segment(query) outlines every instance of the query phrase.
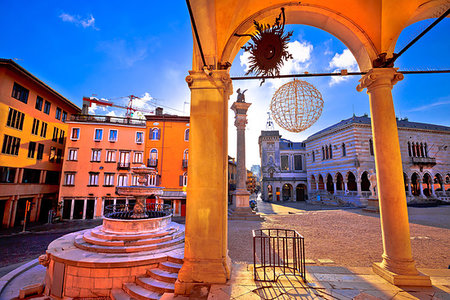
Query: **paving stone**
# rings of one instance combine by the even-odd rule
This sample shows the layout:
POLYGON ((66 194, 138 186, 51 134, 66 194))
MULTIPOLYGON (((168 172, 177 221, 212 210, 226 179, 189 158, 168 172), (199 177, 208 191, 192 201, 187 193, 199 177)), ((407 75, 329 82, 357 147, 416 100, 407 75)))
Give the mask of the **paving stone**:
POLYGON ((317 259, 318 262, 321 263, 325 264, 334 263, 334 261, 330 259, 317 259))

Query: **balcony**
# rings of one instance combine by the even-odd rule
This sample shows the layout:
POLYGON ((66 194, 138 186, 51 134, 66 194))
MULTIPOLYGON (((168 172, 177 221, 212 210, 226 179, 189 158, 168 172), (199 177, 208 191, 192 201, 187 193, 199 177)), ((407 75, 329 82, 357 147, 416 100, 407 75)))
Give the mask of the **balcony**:
POLYGON ((418 165, 427 165, 432 166, 436 165, 436 158, 428 157, 411 157, 411 160, 413 164, 418 165))
POLYGON ((130 170, 130 162, 118 162, 117 169, 120 170, 130 170))
POLYGON ((188 160, 187 159, 183 159, 182 163, 182 167, 185 168, 189 167, 188 166, 188 160))
POLYGON ((158 159, 148 159, 147 164, 148 167, 157 167, 158 163, 158 159))

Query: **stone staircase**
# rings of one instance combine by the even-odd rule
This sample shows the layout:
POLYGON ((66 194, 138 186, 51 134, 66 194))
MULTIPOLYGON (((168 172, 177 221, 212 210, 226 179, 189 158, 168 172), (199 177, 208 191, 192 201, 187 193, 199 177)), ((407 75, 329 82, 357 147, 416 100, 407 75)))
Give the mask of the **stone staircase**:
POLYGON ((264 218, 259 214, 254 211, 252 211, 250 207, 237 207, 233 209, 229 207, 228 214, 228 219, 231 220, 238 220, 257 221, 264 221, 264 218))
POLYGON ((168 256, 166 261, 159 263, 157 268, 148 269, 145 276, 137 277, 135 283, 124 283, 122 289, 115 289, 111 290, 111 300, 129 300, 133 299, 144 300, 156 300, 161 298, 164 293, 174 293, 174 285, 177 279, 179 271, 183 262, 183 257, 168 256))

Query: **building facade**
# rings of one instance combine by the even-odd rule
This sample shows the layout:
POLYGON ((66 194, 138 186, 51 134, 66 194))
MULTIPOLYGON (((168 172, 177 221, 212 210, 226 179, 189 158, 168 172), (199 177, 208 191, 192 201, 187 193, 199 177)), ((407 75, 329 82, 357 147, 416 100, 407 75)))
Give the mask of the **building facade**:
POLYGON ((171 204, 173 208, 174 216, 185 216, 186 204, 186 189, 188 182, 189 137, 190 131, 189 116, 180 116, 163 114, 162 108, 157 108, 154 115, 146 115, 146 132, 145 153, 144 158, 148 166, 156 168, 160 179, 160 186, 164 187, 163 194, 160 198, 167 204, 171 204))
POLYGON ((146 128, 145 120, 105 116, 83 115, 75 115, 67 123, 69 127, 69 134, 66 146, 62 178, 60 185, 60 201, 62 208, 61 212, 64 219, 89 219, 102 217, 106 206, 112 204, 131 204, 135 199, 121 196, 116 193, 116 186, 123 186, 138 185, 137 176, 133 176, 130 168, 140 166, 144 163, 145 136, 146 128))
POLYGON ((0 59, 0 143, 1 147, 0 158, 0 216, 2 227, 6 228, 19 225, 23 222, 27 210, 27 221, 47 221, 50 210, 56 211, 58 207, 58 191, 65 145, 68 129, 66 122, 71 115, 81 112, 78 107, 23 68, 10 59, 0 59))
MULTIPOLYGON (((371 194, 370 187, 370 175, 376 172, 370 118, 366 115, 359 117, 355 116, 333 125, 310 136, 304 141, 305 149, 296 153, 305 155, 307 170, 307 192, 309 201, 335 204, 365 206, 371 194)), ((428 199, 436 199, 447 200, 450 195, 447 191, 450 187, 450 127, 413 122, 403 119, 397 121, 404 176, 405 191, 408 202, 422 202, 428 199)), ((279 136, 278 131, 273 131, 269 134, 262 131, 260 140, 269 135, 273 137, 279 136)), ((269 200, 270 187, 266 185, 263 192, 264 199, 269 200)), ((263 173, 263 182, 269 182, 270 173, 263 173)), ((270 169, 262 158, 263 169, 270 169)), ((260 149, 262 154, 269 150, 260 149)), ((273 138, 275 143, 277 138, 273 138)))

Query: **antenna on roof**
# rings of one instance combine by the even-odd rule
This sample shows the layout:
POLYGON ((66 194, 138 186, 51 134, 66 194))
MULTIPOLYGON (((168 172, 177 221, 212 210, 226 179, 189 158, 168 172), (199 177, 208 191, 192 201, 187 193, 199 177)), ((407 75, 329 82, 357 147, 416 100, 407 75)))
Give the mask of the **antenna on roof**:
POLYGON ((273 122, 271 118, 271 114, 272 113, 268 112, 267 111, 268 117, 266 124, 266 130, 274 130, 274 126, 273 122))

